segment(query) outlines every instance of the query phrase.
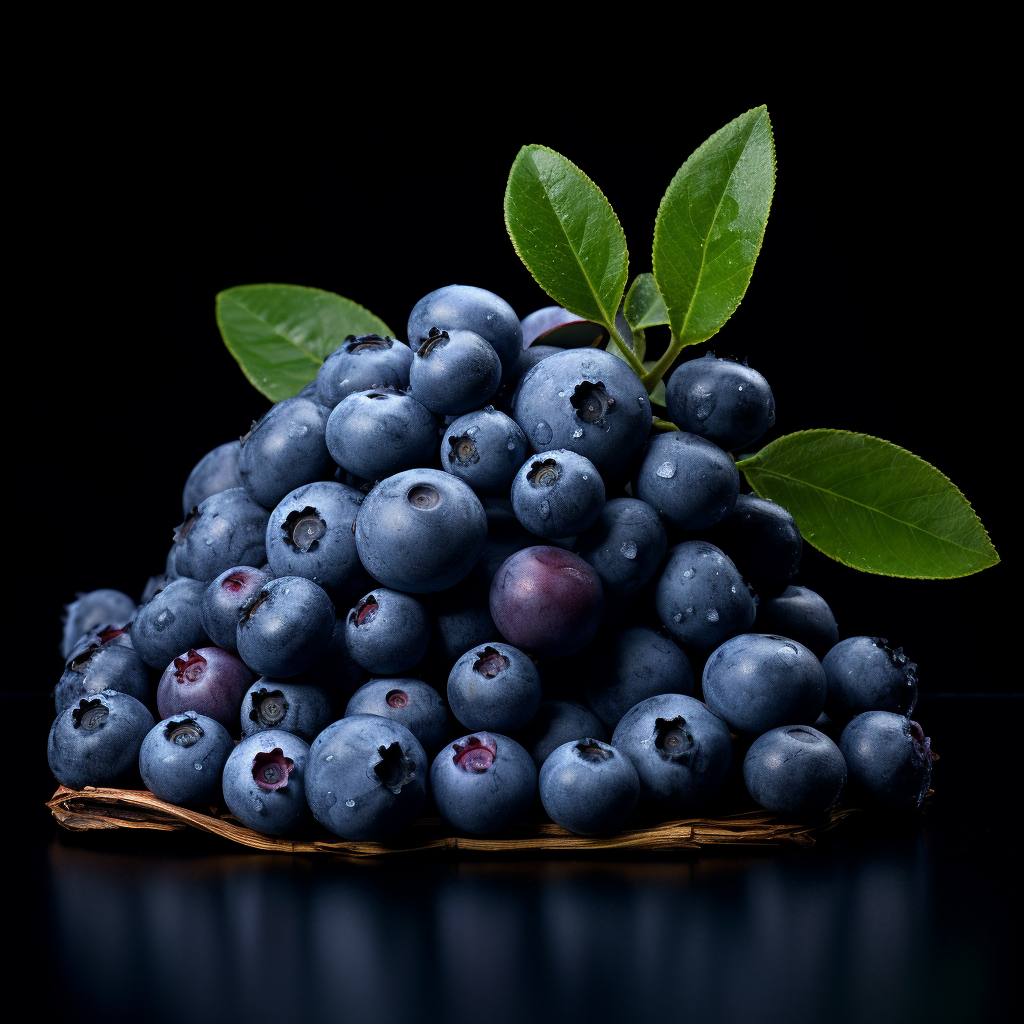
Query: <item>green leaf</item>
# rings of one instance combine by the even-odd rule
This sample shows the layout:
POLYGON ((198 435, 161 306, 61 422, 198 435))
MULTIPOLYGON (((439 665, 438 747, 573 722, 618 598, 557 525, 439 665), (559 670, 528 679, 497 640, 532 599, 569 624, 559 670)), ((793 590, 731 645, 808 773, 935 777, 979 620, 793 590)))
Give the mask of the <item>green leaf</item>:
POLYGON ((668 313, 653 274, 645 273, 637 276, 630 287, 624 302, 624 313, 627 321, 634 330, 669 324, 668 313))
MULTIPOLYGON (((662 379, 657 382, 654 388, 650 393, 650 398, 653 404, 657 405, 663 408, 667 408, 666 390, 664 380, 662 379)), ((656 360, 644 361, 644 368, 649 373, 657 364, 656 360)))
POLYGON ((275 402, 293 396, 314 378, 324 358, 340 345, 348 335, 373 333, 388 335, 393 334, 384 322, 355 302, 333 293, 313 288, 289 285, 264 284, 239 286, 220 292, 216 298, 216 318, 225 344, 249 381, 265 396, 275 402))
POLYGON ((935 467, 902 448, 870 435, 820 428, 783 436, 737 464, 756 493, 789 509, 806 540, 827 555, 854 568, 883 575, 933 579, 965 576, 995 564, 1000 560, 984 528, 960 490, 935 467))
POLYGON ((654 276, 668 311, 668 320, 680 346, 698 343, 714 335, 737 308, 746 290, 763 238, 775 183, 775 151, 767 109, 762 106, 748 111, 711 136, 687 159, 670 184, 661 203, 656 222, 653 255, 654 276))
POLYGON ((537 144, 522 147, 511 168, 504 200, 506 226, 517 253, 540 286, 558 303, 572 312, 609 327, 613 325, 627 280, 628 258, 625 236, 611 205, 597 186, 575 165, 555 151, 537 144))

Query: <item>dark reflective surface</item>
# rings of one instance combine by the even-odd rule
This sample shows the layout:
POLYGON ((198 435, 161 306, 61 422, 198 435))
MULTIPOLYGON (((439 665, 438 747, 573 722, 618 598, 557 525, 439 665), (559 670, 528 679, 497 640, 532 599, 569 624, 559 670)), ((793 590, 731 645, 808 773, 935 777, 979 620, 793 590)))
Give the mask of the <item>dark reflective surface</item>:
POLYGON ((935 770, 936 795, 923 818, 909 822, 862 821, 832 833, 811 849, 754 849, 658 858, 413 859, 365 862, 238 852, 218 840, 183 834, 58 834, 36 803, 30 810, 36 839, 22 922, 36 936, 21 952, 33 964, 59 964, 55 993, 80 1019, 219 1020, 292 1020, 312 1014, 343 1020, 398 1020, 659 1019, 896 1021, 991 1019, 1014 973, 1012 928, 1019 919, 1019 837, 1008 823, 1010 747, 981 749, 976 738, 1020 713, 1019 698, 930 698, 921 713, 942 757, 935 770))

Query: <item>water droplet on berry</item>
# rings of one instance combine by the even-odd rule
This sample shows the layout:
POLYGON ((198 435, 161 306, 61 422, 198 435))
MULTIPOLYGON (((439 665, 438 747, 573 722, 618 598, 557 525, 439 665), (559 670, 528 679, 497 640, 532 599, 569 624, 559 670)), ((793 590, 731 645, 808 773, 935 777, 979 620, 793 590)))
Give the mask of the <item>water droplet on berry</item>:
POLYGON ((534 429, 534 439, 539 444, 546 444, 550 442, 552 437, 552 431, 550 425, 544 421, 540 421, 534 429))
POLYGON ((627 540, 622 545, 620 549, 621 552, 624 557, 631 560, 636 558, 637 548, 635 542, 627 540))
POLYGON ((264 803, 258 796, 253 799, 252 805, 254 809, 257 813, 263 813, 264 809, 264 803))
POLYGON ((712 608, 708 610, 706 617, 709 622, 717 622, 719 619, 719 614, 716 608, 712 608))
POLYGON ((683 572, 683 577, 688 579, 694 577, 694 571, 691 567, 683 572))
POLYGON ((577 428, 572 435, 574 439, 582 438, 583 434, 583 430, 581 428, 577 428))
POLYGON ((549 518, 550 514, 550 507, 548 502, 545 500, 541 502, 539 509, 539 513, 542 518, 545 519, 549 518))
POLYGON ((354 799, 349 798, 351 799, 349 799, 345 801, 345 805, 350 808, 355 806, 355 802, 354 799))
POLYGON ((682 622, 683 617, 683 613, 677 610, 673 615, 673 620, 678 623, 682 622))
POLYGON ((203 765, 201 761, 196 761, 193 766, 195 770, 200 771, 203 769, 203 765))
POLYGON ((667 461, 660 465, 656 471, 657 476, 664 479, 670 479, 675 476, 676 468, 673 462, 667 461))

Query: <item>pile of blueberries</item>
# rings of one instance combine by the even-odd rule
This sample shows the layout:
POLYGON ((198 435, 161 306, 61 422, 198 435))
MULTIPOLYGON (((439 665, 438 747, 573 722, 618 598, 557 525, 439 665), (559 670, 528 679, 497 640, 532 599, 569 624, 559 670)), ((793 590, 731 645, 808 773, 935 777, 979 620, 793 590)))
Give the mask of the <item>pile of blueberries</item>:
POLYGON ((741 490, 734 458, 775 423, 774 399, 766 379, 742 362, 707 355, 682 362, 667 381, 666 412, 678 430, 652 431, 652 402, 630 366, 601 347, 601 329, 551 307, 520 321, 506 302, 479 287, 449 286, 426 295, 411 312, 407 343, 376 335, 345 337, 298 396, 276 403, 240 440, 213 449, 195 466, 183 490, 184 513, 162 574, 150 580, 139 605, 119 591, 97 590, 69 604, 48 754, 52 773, 66 787, 146 785, 159 798, 185 806, 225 805, 243 824, 268 835, 291 835, 316 822, 347 840, 385 840, 426 812, 469 834, 497 834, 544 811, 555 823, 585 836, 687 815, 710 803, 729 778, 771 813, 813 819, 826 815, 843 794, 860 805, 899 811, 919 808, 929 786, 933 753, 912 713, 917 697, 916 665, 880 637, 840 639, 831 609, 817 593, 790 583, 800 565, 802 537, 787 510, 741 490))

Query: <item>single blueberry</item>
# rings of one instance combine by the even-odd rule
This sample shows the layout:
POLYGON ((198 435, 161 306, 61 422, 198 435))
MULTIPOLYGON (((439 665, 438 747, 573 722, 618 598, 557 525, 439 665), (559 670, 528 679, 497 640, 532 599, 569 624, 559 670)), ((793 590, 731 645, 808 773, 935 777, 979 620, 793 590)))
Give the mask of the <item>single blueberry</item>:
POLYGON ((271 729, 295 734, 308 743, 336 718, 329 693, 324 688, 289 680, 276 680, 261 677, 252 684, 242 698, 240 715, 241 735, 245 737, 271 729))
POLYGON ((310 812, 305 792, 305 782, 308 770, 310 747, 299 736, 280 730, 269 730, 254 734, 240 741, 229 756, 223 770, 222 783, 224 800, 231 813, 250 829, 268 835, 291 835, 301 830, 309 822, 310 812))
POLYGON ((918 693, 917 664, 909 660, 901 647, 892 648, 885 638, 858 636, 841 641, 826 654, 822 662, 828 686, 825 709, 833 720, 842 722, 868 711, 888 711, 909 717, 916 705, 918 693))
POLYGON ((54 721, 48 737, 47 756, 50 769, 60 784, 70 789, 80 790, 86 786, 103 787, 121 787, 132 784, 137 777, 139 752, 146 735, 155 723, 152 715, 142 703, 130 695, 113 691, 104 691, 81 699, 64 710, 54 721))
POLYGON ((430 625, 424 606, 410 595, 381 587, 362 597, 346 616, 346 642, 352 658, 370 672, 379 675, 390 675, 406 671, 419 663, 426 653, 430 637, 430 625))
POLYGON ((464 481, 480 496, 506 496, 529 451, 525 436, 517 423, 505 414, 489 406, 483 409, 461 416, 446 428, 441 444, 441 463, 444 470, 464 481))
POLYGON ((328 830, 348 840, 381 840, 401 830, 415 819, 425 800, 428 759, 423 747, 409 729, 398 722, 375 715, 355 715, 334 722, 316 737, 310 748, 310 764, 306 781, 306 792, 313 815, 328 830))
POLYGON ((569 741, 593 738, 604 741, 608 738, 603 725, 591 711, 576 702, 560 700, 542 701, 533 719, 513 737, 527 750, 539 770, 550 753, 556 748, 569 741))
POLYGON ((315 388, 317 400, 328 409, 333 409, 346 397, 356 392, 387 388, 402 390, 409 385, 409 370, 412 359, 412 350, 400 341, 375 334, 351 335, 327 357, 316 375, 315 388))
POLYGON ((222 795, 222 777, 225 764, 234 747, 232 737, 220 722, 195 712, 188 712, 170 717, 154 726, 143 740, 139 756, 139 768, 145 786, 160 799, 176 805, 199 805, 220 803, 222 795))
POLYGON ((238 461, 240 450, 240 443, 236 440, 221 445, 206 453, 192 469, 184 487, 182 498, 183 515, 187 515, 191 509, 198 506, 209 497, 219 492, 244 486, 238 472, 238 461))
POLYGON ((813 816, 825 814, 839 799, 847 781, 847 767, 841 752, 834 742, 815 728, 801 725, 779 727, 766 732, 755 740, 744 757, 743 776, 747 789, 753 799, 767 810, 780 815, 813 816))
POLYGON ((796 640, 810 648, 820 660, 839 642, 838 626, 829 606, 819 594, 805 587, 789 586, 780 594, 760 601, 756 615, 756 625, 761 632, 778 634, 796 640))
POLYGON ((578 554, 593 567, 601 579, 605 595, 610 598, 625 598, 633 594, 654 577, 667 551, 667 537, 665 528, 655 510, 645 502, 634 498, 622 497, 607 501, 594 524, 578 535, 574 547, 578 554))
POLYGON ((502 367, 496 351, 484 338, 474 332, 465 330, 439 330, 434 328, 416 351, 410 371, 410 393, 425 407, 435 413, 449 415, 460 415, 485 404, 496 392, 501 379, 502 367))
POLYGON ((680 429, 707 438, 727 451, 734 451, 752 443, 762 436, 775 423, 775 403, 770 387, 763 376, 743 363, 715 357, 713 353, 707 353, 704 357, 688 360, 674 371, 666 383, 666 400, 669 417, 680 429))
POLYGON ((174 657, 189 649, 209 646, 209 640, 203 624, 202 606, 206 585, 198 580, 182 577, 169 583, 140 609, 131 629, 132 644, 147 665, 162 671, 174 657))
POLYGON ((231 567, 242 565, 263 565, 266 561, 266 539, 268 512, 239 487, 212 495, 188 513, 183 522, 175 531, 175 569, 182 575, 208 583, 231 567))
POLYGON ((228 729, 235 730, 239 705, 243 695, 253 680, 253 675, 239 657, 215 646, 189 650, 173 660, 163 673, 157 688, 157 705, 161 719, 189 711, 194 711, 218 721, 228 729))
POLYGON ((76 595, 76 599, 64 608, 61 650, 62 657, 67 658, 77 641, 87 632, 97 626, 108 623, 126 624, 134 618, 137 610, 136 604, 128 595, 114 589, 102 589, 76 595))
POLYGON ((460 657, 449 674, 447 688, 448 702, 456 719, 468 729, 486 729, 507 732, 522 728, 532 719, 541 702, 541 679, 531 659, 517 648, 503 643, 494 642, 470 650, 460 657))
POLYGON ((236 634, 242 606, 267 582, 272 578, 270 574, 249 566, 234 566, 224 571, 206 587, 202 598, 201 617, 206 632, 216 646, 237 654, 236 634))
POLYGON ((605 503, 605 486, 600 474, 590 460, 570 450, 551 450, 527 460, 516 475, 511 491, 513 508, 518 519, 532 533, 548 539, 573 537, 594 523, 605 503))
POLYGON ((345 718, 357 715, 375 715, 392 720, 406 727, 422 745, 428 756, 433 756, 448 739, 448 711, 444 700, 434 688, 419 680, 408 678, 372 679, 353 694, 345 711, 345 718))
POLYGON ((640 794, 640 779, 631 761, 612 746, 597 739, 589 737, 568 742, 556 748, 544 762, 539 774, 539 793, 544 810, 555 823, 572 832, 583 835, 596 835, 617 831, 635 810, 640 794))
POLYGON ((105 642, 99 639, 83 647, 79 645, 72 653, 54 692, 57 715, 82 699, 107 690, 129 694, 141 702, 147 703, 150 695, 149 671, 145 663, 129 643, 119 643, 117 639, 128 634, 119 634, 105 642))
POLYGON ((496 733, 478 732, 461 738, 444 747, 433 761, 430 771, 431 788, 439 813, 453 827, 467 833, 481 835, 497 833, 525 818, 533 806, 537 790, 537 769, 527 751, 512 738, 496 733))
POLYGON ((826 690, 825 674, 819 661, 809 649, 791 639, 765 634, 741 634, 725 642, 713 652, 706 662, 703 677, 704 702, 737 732, 756 735, 785 724, 813 724, 823 710, 826 690))

